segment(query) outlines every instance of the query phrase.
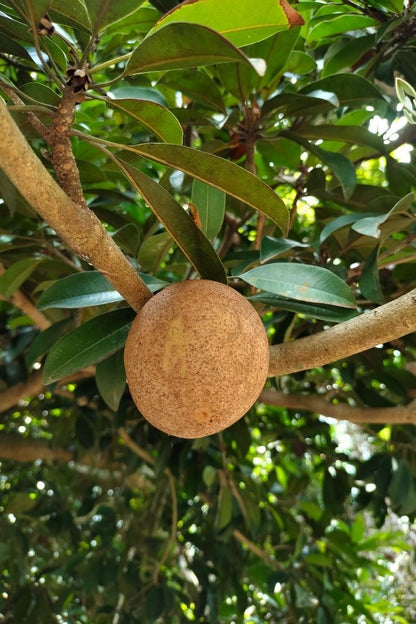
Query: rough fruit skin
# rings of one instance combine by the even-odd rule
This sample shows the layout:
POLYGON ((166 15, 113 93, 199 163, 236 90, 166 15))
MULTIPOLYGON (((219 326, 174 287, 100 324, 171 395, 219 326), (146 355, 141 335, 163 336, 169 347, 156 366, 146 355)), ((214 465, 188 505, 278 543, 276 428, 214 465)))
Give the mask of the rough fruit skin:
POLYGON ((186 438, 199 438, 225 429, 245 414, 258 398, 267 377, 269 360, 267 336, 260 317, 250 303, 231 287, 209 280, 193 280, 173 284, 151 298, 138 313, 129 332, 125 348, 125 366, 130 392, 138 409, 151 424, 168 434, 186 438))

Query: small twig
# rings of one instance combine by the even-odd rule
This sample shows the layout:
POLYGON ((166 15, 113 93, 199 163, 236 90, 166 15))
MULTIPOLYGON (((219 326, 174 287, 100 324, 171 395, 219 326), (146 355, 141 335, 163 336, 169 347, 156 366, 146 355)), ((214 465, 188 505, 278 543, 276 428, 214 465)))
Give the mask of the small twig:
POLYGON ((261 549, 253 542, 240 531, 238 529, 234 529, 232 533, 233 537, 259 558, 264 561, 268 565, 273 568, 277 570, 282 570, 283 568, 281 564, 268 553, 261 549))

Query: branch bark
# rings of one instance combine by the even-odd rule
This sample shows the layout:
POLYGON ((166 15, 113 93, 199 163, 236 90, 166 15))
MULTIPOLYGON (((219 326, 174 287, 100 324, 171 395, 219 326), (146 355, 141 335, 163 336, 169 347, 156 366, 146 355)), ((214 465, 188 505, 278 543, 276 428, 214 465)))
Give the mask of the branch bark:
POLYGON ((287 394, 270 389, 266 389, 260 394, 259 401, 269 405, 293 409, 305 410, 340 420, 344 420, 358 424, 416 424, 416 399, 405 406, 377 408, 363 407, 353 407, 347 404, 337 404, 329 403, 320 397, 311 395, 295 395, 287 394))
POLYGON ((55 181, 32 150, 9 113, 4 103, 0 101, 0 135, 2 139, 2 148, 0 152, 0 166, 11 181, 36 211, 79 256, 92 264, 105 276, 136 311, 151 297, 151 292, 140 278, 119 248, 114 242, 93 212, 87 208, 75 204, 55 181))
POLYGON ((313 335, 290 342, 275 345, 270 348, 270 355, 269 376, 280 376, 328 364, 364 351, 382 343, 391 341, 416 331, 416 288, 408 293, 390 302, 345 322, 313 335))
MULTIPOLYGON (((0 294, 0 300, 8 301, 11 303, 29 317, 34 323, 37 326, 42 330, 44 330, 50 327, 51 323, 47 317, 39 310, 36 307, 20 290, 16 290, 10 298, 8 298, 0 294)), ((0 277, 5 271, 4 266, 0 262, 0 277)))
POLYGON ((0 459, 9 459, 21 462, 32 462, 40 459, 43 460, 71 461, 74 457, 74 453, 66 449, 59 447, 55 448, 51 448, 48 442, 43 440, 27 439, 21 436, 1 433, 0 438, 0 459))

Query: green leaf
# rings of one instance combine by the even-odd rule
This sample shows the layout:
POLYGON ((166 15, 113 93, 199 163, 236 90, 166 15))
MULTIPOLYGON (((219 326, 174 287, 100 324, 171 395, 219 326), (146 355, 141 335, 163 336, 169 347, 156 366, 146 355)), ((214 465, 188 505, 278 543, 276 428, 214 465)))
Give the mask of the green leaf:
POLYGON ((332 75, 312 83, 301 89, 300 94, 312 94, 318 91, 325 91, 335 93, 341 106, 350 106, 348 107, 374 104, 380 101, 384 102, 383 97, 379 90, 368 80, 358 75, 350 73, 341 73, 336 75, 332 75))
POLYGON ((193 181, 192 189, 191 200, 198 210, 202 230, 206 235, 209 240, 213 240, 218 233, 222 225, 225 213, 225 193, 220 190, 197 179, 193 181))
POLYGON ((383 303, 383 296, 380 284, 378 265, 378 256, 380 248, 378 244, 372 251, 366 259, 362 270, 359 282, 359 287, 362 294, 366 299, 379 303, 383 303))
POLYGON ((96 371, 96 383, 101 396, 105 402, 113 411, 117 411, 126 385, 126 379, 124 365, 124 351, 121 349, 109 357, 97 364, 96 371))
POLYGON ((317 42, 321 42, 324 38, 329 37, 349 31, 355 31, 379 25, 378 24, 377 20, 365 15, 341 14, 325 20, 319 18, 319 23, 310 30, 306 40, 309 45, 317 42))
POLYGON ((107 104, 109 107, 120 110, 139 122, 144 127, 150 131, 152 135, 164 142, 176 144, 181 144, 183 136, 182 128, 179 122, 169 109, 157 103, 151 101, 135 99, 108 99, 107 104))
POLYGON ((383 155, 385 148, 382 138, 363 127, 352 125, 331 125, 327 124, 311 125, 305 124, 296 129, 296 134, 309 139, 327 140, 350 144, 361 145, 365 145, 373 148, 383 155))
POLYGON ((255 0, 239 0, 237 8, 234 0, 205 0, 198 2, 191 0, 186 0, 159 20, 151 32, 155 32, 160 28, 175 22, 184 22, 203 25, 220 33, 237 46, 244 46, 267 38, 279 31, 288 29, 291 25, 302 24, 303 20, 292 8, 289 13, 282 3, 275 0, 263 0, 259 2, 255 0))
POLYGON ((215 81, 202 71, 195 70, 191 72, 185 72, 178 70, 173 70, 168 72, 158 81, 158 85, 170 88, 185 95, 194 101, 199 103, 211 109, 224 112, 224 104, 222 95, 215 81))
POLYGON ((374 217, 374 213, 362 213, 360 214, 350 214, 342 215, 332 220, 323 228, 319 239, 321 244, 335 232, 341 229, 357 222, 362 219, 366 218, 370 218, 374 217))
POLYGON ((341 184, 345 200, 348 200, 354 192, 356 184, 356 176, 355 169, 350 160, 341 154, 325 150, 311 142, 305 140, 298 135, 288 131, 284 131, 282 135, 304 146, 307 151, 314 155, 325 164, 326 164, 341 184))
POLYGON ((84 0, 54 0, 51 4, 50 17, 58 22, 86 30, 91 31, 91 23, 87 8, 85 4, 84 0))
POLYGON ((255 287, 281 296, 297 300, 350 308, 355 306, 354 295, 345 282, 329 270, 322 267, 291 263, 280 262, 260 266, 240 275, 241 279, 255 287))
POLYGON ((174 23, 166 26, 143 40, 139 46, 133 51, 124 71, 124 75, 128 75, 156 71, 164 71, 174 69, 180 69, 227 62, 238 62, 249 63, 245 55, 236 48, 228 41, 212 30, 195 24, 174 23))
MULTIPOLYGON (((44 291, 39 299, 38 304, 38 309, 57 308, 78 308, 101 305, 117 302, 123 300, 122 297, 99 271, 87 271, 82 273, 76 273, 63 278, 55 282, 44 291)), ((166 283, 154 277, 139 272, 140 276, 153 293, 161 289, 166 283)))
POLYGON ((270 306, 296 313, 308 317, 336 323, 344 322, 352 318, 359 313, 355 310, 345 310, 339 307, 326 305, 311 304, 286 298, 281 296, 266 292, 262 292, 247 298, 252 301, 266 304, 270 306))
POLYGON ((96 364, 123 347, 131 324, 135 316, 135 312, 129 308, 122 308, 93 318, 64 336, 52 348, 46 360, 43 373, 44 383, 49 384, 91 365, 96 364))
POLYGON ((230 523, 232 518, 233 504, 233 498, 231 490, 228 485, 223 485, 220 490, 219 494, 215 521, 214 525, 217 531, 221 531, 224 528, 230 523))
POLYGON ((144 1, 145 0, 137 0, 133 3, 129 0, 87 0, 86 4, 88 11, 91 23, 95 32, 99 32, 115 22, 126 16, 135 12, 144 1))
POLYGON ((151 236, 144 241, 140 247, 138 255, 138 262, 145 271, 148 271, 153 273, 157 271, 161 263, 169 251, 169 249, 173 246, 174 242, 171 236, 168 232, 162 232, 162 233, 151 236))
POLYGON ((25 362, 27 367, 31 368, 34 362, 40 360, 53 346, 57 341, 69 328, 74 322, 70 319, 66 319, 55 323, 48 328, 37 335, 30 345, 25 355, 25 362))
POLYGON ((226 283, 226 275, 222 263, 214 249, 204 234, 194 223, 185 211, 164 187, 124 161, 117 159, 119 167, 149 205, 188 259, 203 278, 226 283))
POLYGON ((108 304, 123 300, 123 298, 100 272, 96 271, 87 271, 82 273, 76 273, 63 278, 55 282, 44 291, 39 299, 38 304, 38 309, 57 308, 77 308, 108 304))
POLYGON ((285 234, 288 226, 288 210, 282 200, 270 187, 257 177, 241 167, 214 155, 183 146, 150 143, 131 146, 130 150, 150 159, 170 167, 178 169, 223 191, 263 213, 275 222, 285 234))
POLYGON ((263 263, 280 256, 286 253, 290 250, 296 247, 305 248, 310 247, 310 245, 293 240, 281 238, 275 238, 268 236, 262 238, 260 249, 260 261, 263 263))
POLYGON ((19 2, 24 8, 25 13, 28 17, 28 21, 31 22, 31 16, 36 25, 48 10, 50 4, 50 0, 24 0, 19 2))
POLYGON ((9 267, 0 277, 0 293, 7 298, 11 297, 16 290, 23 284, 42 261, 43 260, 30 257, 18 261, 9 267))
POLYGON ((398 201, 394 205, 386 214, 368 217, 360 219, 352 225, 352 229, 361 234, 375 238, 379 238, 386 232, 382 231, 386 229, 381 227, 384 224, 395 215, 409 213, 413 203, 414 197, 414 193, 409 193, 398 201))

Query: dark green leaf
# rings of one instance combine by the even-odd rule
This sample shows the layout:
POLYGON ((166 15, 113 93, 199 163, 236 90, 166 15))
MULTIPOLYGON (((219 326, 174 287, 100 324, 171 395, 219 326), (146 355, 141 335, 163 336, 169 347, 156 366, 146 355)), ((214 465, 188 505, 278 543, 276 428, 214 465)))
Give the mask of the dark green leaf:
POLYGON ((361 293, 367 299, 379 303, 383 303, 383 296, 380 284, 378 265, 379 246, 376 246, 366 259, 362 270, 359 285, 361 293))
POLYGON ((0 294, 1 294, 8 298, 23 284, 42 261, 43 260, 31 257, 29 257, 18 261, 10 266, 0 277, 0 294))
POLYGON ((238 62, 249 63, 248 59, 236 48, 219 34, 203 26, 192 24, 173 23, 166 26, 145 39, 133 52, 126 66, 124 74, 129 75, 154 71, 164 71, 174 69, 180 69, 227 62, 238 62))
POLYGON ((134 13, 145 0, 137 0, 133 3, 129 0, 87 0, 86 6, 87 6, 90 19, 94 31, 98 32, 129 14, 134 13))
POLYGON ((68 24, 68 25, 87 30, 91 30, 91 23, 87 8, 85 4, 84 0, 52 0, 50 15, 53 21, 55 19, 60 23, 68 24))
POLYGON ((30 369, 34 362, 43 357, 52 347, 57 341, 69 328, 72 324, 72 320, 65 319, 65 320, 55 323, 50 327, 38 334, 31 343, 25 355, 25 362, 27 367, 30 369))
POLYGON ((241 279, 255 287, 291 299, 351 308, 355 305, 353 293, 345 282, 329 270, 322 267, 291 263, 280 262, 260 266, 240 275, 241 279))
POLYGON ((100 272, 96 271, 88 271, 86 272, 73 274, 59 280, 50 286, 44 291, 39 299, 38 304, 38 309, 45 309, 53 307, 58 308, 74 308, 94 306, 117 302, 122 300, 123 298, 100 272))
POLYGON ((284 203, 280 198, 270 187, 257 177, 235 164, 213 155, 203 152, 197 152, 190 147, 151 143, 151 144, 134 145, 131 149, 141 155, 166 165, 180 170, 227 193, 263 213, 279 225, 284 234, 288 225, 288 211, 284 203))
POLYGON ((289 299, 281 296, 266 292, 262 292, 248 298, 252 301, 266 304, 275 308, 297 313, 307 317, 314 318, 336 323, 343 322, 357 316, 358 312, 350 310, 345 310, 336 306, 315 305, 299 301, 289 299))
POLYGON ((211 109, 224 112, 224 105, 223 98, 219 89, 214 80, 208 76, 205 72, 195 70, 191 72, 185 72, 178 70, 173 70, 163 75, 158 84, 184 94, 191 99, 211 109))
POLYGON ((220 190, 197 179, 193 183, 192 188, 191 201, 197 207, 202 230, 210 240, 214 239, 218 233, 222 225, 225 212, 225 193, 220 190))
POLYGON ((365 15, 341 14, 333 17, 332 19, 320 20, 318 24, 312 28, 307 38, 307 42, 311 44, 319 42, 326 37, 330 37, 339 34, 352 30, 358 30, 368 28, 377 25, 377 20, 365 15))
POLYGON ((185 211, 165 188, 124 161, 117 159, 120 168, 133 185, 137 189, 176 242, 190 262, 203 278, 226 283, 225 271, 222 263, 211 244, 203 233, 194 223, 185 211))
POLYGON ((117 411, 126 385, 126 379, 124 367, 124 351, 121 349, 109 357, 97 364, 96 371, 96 383, 101 396, 106 403, 113 411, 117 411))
POLYGON ((379 90, 368 80, 358 75, 350 73, 341 73, 336 75, 332 75, 312 83, 301 89, 300 94, 312 94, 318 91, 332 92, 336 94, 341 105, 348 106, 367 106, 378 101, 383 101, 383 97, 379 90))
POLYGON ((96 317, 67 334, 58 341, 51 350, 46 360, 43 373, 45 385, 51 383, 86 367, 101 361, 123 347, 132 321, 136 314, 129 308, 123 308, 96 317))
POLYGON ((138 257, 138 261, 143 269, 152 273, 156 272, 165 257, 174 244, 174 242, 171 236, 167 231, 162 233, 151 236, 144 241, 139 250, 138 257))
POLYGON ((122 111, 137 121, 144 127, 151 132, 152 135, 164 142, 181 144, 183 132, 181 126, 175 116, 165 107, 157 103, 145 100, 131 99, 107 99, 108 106, 122 111))
POLYGON ((338 153, 325 150, 311 142, 305 140, 295 133, 286 131, 282 134, 288 138, 299 143, 308 151, 328 166, 328 167, 339 181, 342 187, 344 197, 347 201, 354 192, 356 184, 356 176, 355 169, 351 162, 344 156, 338 153))

